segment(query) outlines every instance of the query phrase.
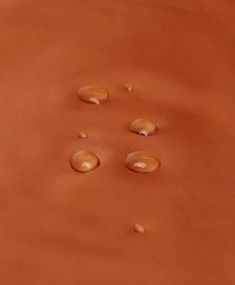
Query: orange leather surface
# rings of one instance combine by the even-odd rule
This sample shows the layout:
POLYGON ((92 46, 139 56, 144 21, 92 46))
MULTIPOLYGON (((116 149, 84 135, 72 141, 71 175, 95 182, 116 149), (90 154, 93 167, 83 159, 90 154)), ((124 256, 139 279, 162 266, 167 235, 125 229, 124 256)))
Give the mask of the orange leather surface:
POLYGON ((234 174, 234 140, 235 10, 235 3, 231 0, 85 0, 0 0, 0 229, 0 285, 91 285, 95 284, 132 285, 235 285, 234 174), (132 151, 147 151, 155 155, 161 162, 161 167, 151 174, 134 173, 124 166, 125 156, 132 151), (85 174, 74 172, 67 161, 72 153, 81 150, 90 150, 100 158, 101 165, 93 171, 85 174), (110 100, 99 106, 83 103, 76 98, 76 90, 85 85, 97 85, 110 89, 110 100), (129 122, 140 117, 147 117, 156 123, 158 131, 154 136, 145 137, 136 135, 128 130, 129 122), (137 233, 132 229, 135 223, 144 225, 145 233, 137 233), (86 139, 80 139, 76 136, 83 129, 90 136, 86 139), (127 92, 124 87, 127 83, 134 87, 133 92, 127 92))

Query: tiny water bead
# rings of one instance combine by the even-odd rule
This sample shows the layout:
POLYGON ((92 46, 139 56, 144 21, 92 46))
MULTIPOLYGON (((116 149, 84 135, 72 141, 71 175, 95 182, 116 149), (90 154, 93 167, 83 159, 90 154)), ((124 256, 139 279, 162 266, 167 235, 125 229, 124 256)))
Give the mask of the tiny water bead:
POLYGON ((125 86, 125 90, 129 92, 132 92, 134 90, 133 86, 132 86, 128 84, 126 85, 125 86))
POLYGON ((138 152, 133 152, 127 155, 125 162, 125 164, 130 170, 141 173, 147 173, 152 172, 157 169, 160 165, 160 163, 158 159, 154 156, 144 151, 136 151, 138 152))
POLYGON ((146 136, 153 135, 156 131, 156 126, 153 121, 144 118, 140 118, 135 120, 130 124, 129 129, 129 130, 140 135, 146 136))
POLYGON ((73 154, 72 155, 69 160, 71 167, 76 171, 86 173, 84 172, 88 172, 96 168, 100 165, 100 161, 98 157, 92 152, 88 151, 79 151, 73 154))
POLYGON ((142 233, 142 235, 145 231, 145 227, 141 224, 138 224, 138 223, 134 225, 134 231, 138 233, 142 233))
POLYGON ((84 139, 88 138, 88 134, 84 131, 80 131, 78 135, 79 138, 84 139))
POLYGON ((103 103, 108 100, 109 96, 109 92, 106 88, 100 87, 84 86, 86 87, 82 87, 78 92, 78 97, 81 101, 94 104, 99 105, 102 103, 103 103))

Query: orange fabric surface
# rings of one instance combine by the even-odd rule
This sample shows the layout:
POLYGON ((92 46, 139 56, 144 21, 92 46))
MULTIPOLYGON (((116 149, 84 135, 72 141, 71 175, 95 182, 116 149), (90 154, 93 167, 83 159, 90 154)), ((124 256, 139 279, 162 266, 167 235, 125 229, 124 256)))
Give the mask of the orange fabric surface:
POLYGON ((235 285, 234 159, 235 47, 235 3, 231 0, 100 0, 0 0, 0 7, 0 258, 0 284, 9 285, 100 285, 231 285, 235 285), (152 173, 142 174, 130 171, 124 164, 126 155, 133 151, 148 151, 160 160, 162 166, 152 173), (90 150, 98 156, 101 163, 98 168, 88 173, 78 173, 71 169, 68 160, 72 153, 81 150, 90 150), (99 106, 84 103, 78 100, 76 93, 80 87, 95 84, 109 89, 111 99, 99 106), (130 122, 138 117, 147 117, 156 123, 158 130, 155 135, 147 137, 139 136, 127 130, 130 122), (137 233, 132 228, 137 223, 145 226, 145 233, 137 233), (82 130, 88 133, 88 139, 79 139, 77 135, 82 130), (123 87, 128 83, 135 89, 130 93, 123 87))

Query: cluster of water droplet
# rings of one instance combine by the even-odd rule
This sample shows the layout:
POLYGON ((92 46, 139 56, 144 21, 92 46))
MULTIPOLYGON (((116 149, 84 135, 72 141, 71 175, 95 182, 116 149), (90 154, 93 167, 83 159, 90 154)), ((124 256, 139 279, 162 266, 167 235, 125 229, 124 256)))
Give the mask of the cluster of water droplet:
MULTIPOLYGON (((160 165, 159 161, 156 157, 149 153, 144 151, 139 151, 137 152, 133 152, 128 154, 125 161, 127 168, 133 171, 141 173, 145 173, 152 172, 157 169, 160 165)), ((100 165, 100 161, 98 157, 93 153, 89 151, 78 151, 71 156, 69 161, 71 166, 75 171, 82 172, 88 172, 96 168, 100 165)), ((79 99, 84 102, 99 105, 106 102, 109 98, 109 91, 105 88, 101 87, 85 86, 80 89, 77 94, 79 99)), ((148 119, 144 118, 139 118, 132 121, 129 127, 129 130, 139 135, 147 136, 154 135, 157 130, 156 126, 154 122, 148 119)), ((80 131, 78 135, 79 138, 84 139, 88 138, 88 134, 84 131, 80 131)), ((135 89, 130 85, 126 85, 125 88, 126 91, 131 92, 135 89)))
MULTIPOLYGON (((156 157, 149 153, 145 151, 136 151, 128 154, 125 160, 125 164, 127 168, 133 171, 141 173, 147 173, 155 171, 160 165, 159 161, 156 157)), ((79 151, 71 155, 69 160, 71 167, 76 171, 84 173, 91 171, 95 169, 100 165, 100 161, 96 154, 92 152, 88 151, 79 151)), ((105 88, 101 87, 85 86, 80 89, 77 94, 79 99, 84 102, 99 105, 106 102, 109 98, 109 91, 105 88)), ((129 130, 134 133, 140 135, 145 136, 149 136, 154 135, 157 130, 155 123, 151 120, 144 118, 138 118, 131 122, 129 126, 129 130)), ((136 223, 133 228, 136 233, 144 234, 146 228, 141 224, 136 223)), ((78 135, 79 139, 88 139, 88 134, 84 131, 80 131, 78 135)), ((133 92, 134 88, 130 85, 126 85, 125 90, 129 92, 133 92)))

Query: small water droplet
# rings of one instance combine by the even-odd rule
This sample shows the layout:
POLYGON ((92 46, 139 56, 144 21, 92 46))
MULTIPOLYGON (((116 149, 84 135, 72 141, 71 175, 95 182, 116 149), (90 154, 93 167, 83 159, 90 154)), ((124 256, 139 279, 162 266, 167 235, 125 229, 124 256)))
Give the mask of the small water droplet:
POLYGON ((145 231, 145 227, 141 224, 135 224, 134 227, 134 231, 138 233, 144 233, 145 231))
POLYGON ((125 90, 129 92, 132 92, 134 90, 133 86, 132 86, 128 84, 126 85, 125 86, 125 90))
POLYGON ((88 138, 88 134, 84 131, 80 131, 78 135, 79 138, 84 139, 88 138))
POLYGON ((88 172, 96 168, 100 165, 100 161, 98 157, 93 153, 89 151, 79 151, 73 154, 72 155, 69 160, 71 166, 75 171, 82 172, 88 172))
POLYGON ((148 119, 140 118, 135 120, 130 124, 129 129, 129 130, 140 135, 149 136, 149 135, 153 135, 156 131, 156 126, 153 121, 152 121, 148 119))
POLYGON ((152 155, 144 151, 140 151, 136 152, 133 152, 127 155, 125 163, 128 168, 136 172, 145 173, 152 172, 157 169, 160 165, 160 164, 159 160, 152 155))
POLYGON ((107 89, 102 87, 98 87, 87 86, 83 87, 78 91, 78 98, 84 102, 88 103, 92 103, 98 105, 107 101, 109 97, 109 93, 107 89))

